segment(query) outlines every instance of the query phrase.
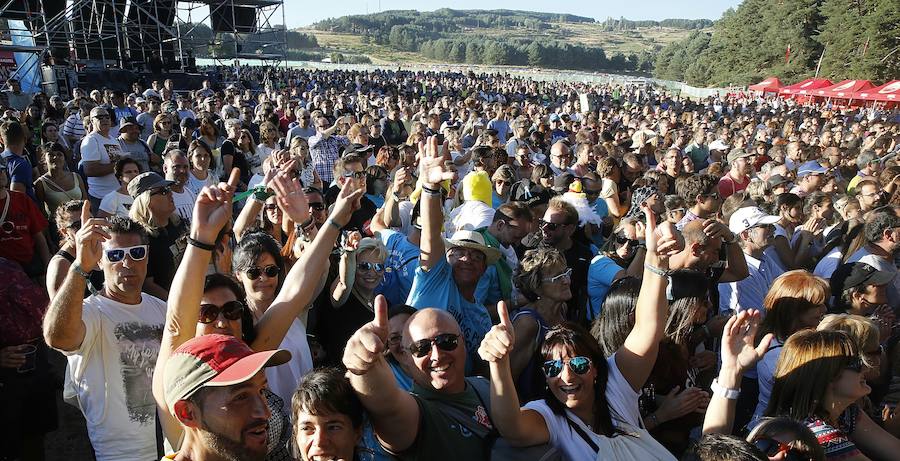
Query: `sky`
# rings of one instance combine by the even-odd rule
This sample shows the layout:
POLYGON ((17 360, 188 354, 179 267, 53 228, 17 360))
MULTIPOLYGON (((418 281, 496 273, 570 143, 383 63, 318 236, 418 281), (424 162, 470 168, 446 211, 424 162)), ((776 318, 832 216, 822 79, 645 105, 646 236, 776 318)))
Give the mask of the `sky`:
POLYGON ((285 22, 288 28, 306 26, 323 19, 358 14, 374 13, 379 11, 413 9, 424 11, 430 11, 447 7, 454 9, 513 9, 517 10, 575 14, 601 20, 611 17, 615 18, 660 20, 668 18, 707 19, 718 19, 724 11, 741 3, 740 0, 646 0, 633 1, 585 0, 578 1, 564 0, 549 1, 527 0, 508 1, 488 0, 458 0, 438 2, 429 1, 393 0, 350 0, 324 1, 284 0, 285 10, 285 22))

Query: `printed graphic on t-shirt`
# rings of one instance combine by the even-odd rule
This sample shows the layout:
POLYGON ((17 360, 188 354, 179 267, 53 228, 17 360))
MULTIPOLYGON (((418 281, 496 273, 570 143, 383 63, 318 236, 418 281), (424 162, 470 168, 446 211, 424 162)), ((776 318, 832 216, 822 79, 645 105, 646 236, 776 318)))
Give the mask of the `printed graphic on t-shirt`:
POLYGON ((115 162, 122 156, 122 151, 119 144, 103 144, 108 156, 111 164, 115 162))
POLYGON ((142 424, 153 423, 156 413, 156 403, 152 394, 152 376, 158 354, 163 332, 162 325, 150 325, 142 323, 132 322, 117 325, 114 331, 121 354, 120 361, 126 398, 126 404, 130 420, 142 424))

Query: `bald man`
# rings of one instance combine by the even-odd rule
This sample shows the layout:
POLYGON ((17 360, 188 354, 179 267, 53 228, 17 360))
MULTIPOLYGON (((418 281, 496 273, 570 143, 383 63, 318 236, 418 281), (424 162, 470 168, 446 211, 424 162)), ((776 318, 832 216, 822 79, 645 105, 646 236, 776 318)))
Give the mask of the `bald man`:
POLYGON ((403 353, 411 355, 413 387, 409 393, 399 388, 383 353, 387 349, 389 326, 386 301, 380 294, 375 302, 375 320, 363 326, 349 339, 342 359, 350 374, 350 381, 370 416, 377 436, 384 448, 401 460, 485 460, 493 428, 483 400, 489 398, 486 379, 465 377, 466 347, 458 324, 452 315, 443 310, 428 308, 417 311, 408 320, 401 337, 403 353))

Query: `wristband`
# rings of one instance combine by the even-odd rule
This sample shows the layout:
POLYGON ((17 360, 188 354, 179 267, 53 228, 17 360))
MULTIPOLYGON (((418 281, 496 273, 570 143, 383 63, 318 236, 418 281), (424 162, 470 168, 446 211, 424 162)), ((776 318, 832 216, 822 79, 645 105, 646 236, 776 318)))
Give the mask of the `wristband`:
POLYGON ((203 250, 210 251, 215 251, 215 244, 208 244, 194 239, 190 237, 187 237, 187 243, 190 245, 203 250))
POLYGON ((422 189, 424 193, 431 195, 440 195, 441 193, 440 188, 437 189, 433 189, 424 185, 422 185, 422 189))
POLYGON ((668 277, 670 273, 670 271, 669 270, 665 270, 649 264, 650 263, 645 263, 644 268, 654 274, 658 275, 662 277, 668 277))
POLYGON ((714 395, 720 395, 726 399, 731 400, 735 400, 739 398, 740 392, 740 388, 736 389, 731 389, 721 386, 718 382, 717 378, 712 381, 711 385, 711 389, 714 395))
POLYGON ((343 228, 333 220, 330 218, 328 218, 325 223, 334 227, 334 228, 339 231, 343 228))
POLYGON ((75 273, 79 275, 85 279, 85 280, 89 279, 91 275, 90 273, 85 271, 78 263, 73 263, 70 267, 70 271, 75 273))

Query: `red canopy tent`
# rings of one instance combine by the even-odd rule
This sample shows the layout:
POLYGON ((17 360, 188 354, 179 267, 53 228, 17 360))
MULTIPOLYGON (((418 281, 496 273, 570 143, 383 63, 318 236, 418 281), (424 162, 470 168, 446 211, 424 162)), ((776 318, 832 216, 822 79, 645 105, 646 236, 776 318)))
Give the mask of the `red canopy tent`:
POLYGON ((833 85, 833 83, 826 79, 821 79, 811 78, 795 84, 783 87, 779 91, 780 94, 789 95, 813 95, 813 90, 828 87, 833 85))
POLYGON ((896 102, 900 102, 900 80, 894 80, 877 87, 868 89, 855 93, 853 97, 865 100, 874 101, 896 102))
POLYGON ((869 89, 874 86, 869 80, 846 80, 832 86, 819 89, 813 91, 812 94, 816 96, 830 98, 852 99, 856 99, 855 93, 869 89))
POLYGON ((759 83, 749 86, 748 89, 752 91, 769 92, 778 92, 782 85, 780 81, 777 77, 769 77, 759 83))

